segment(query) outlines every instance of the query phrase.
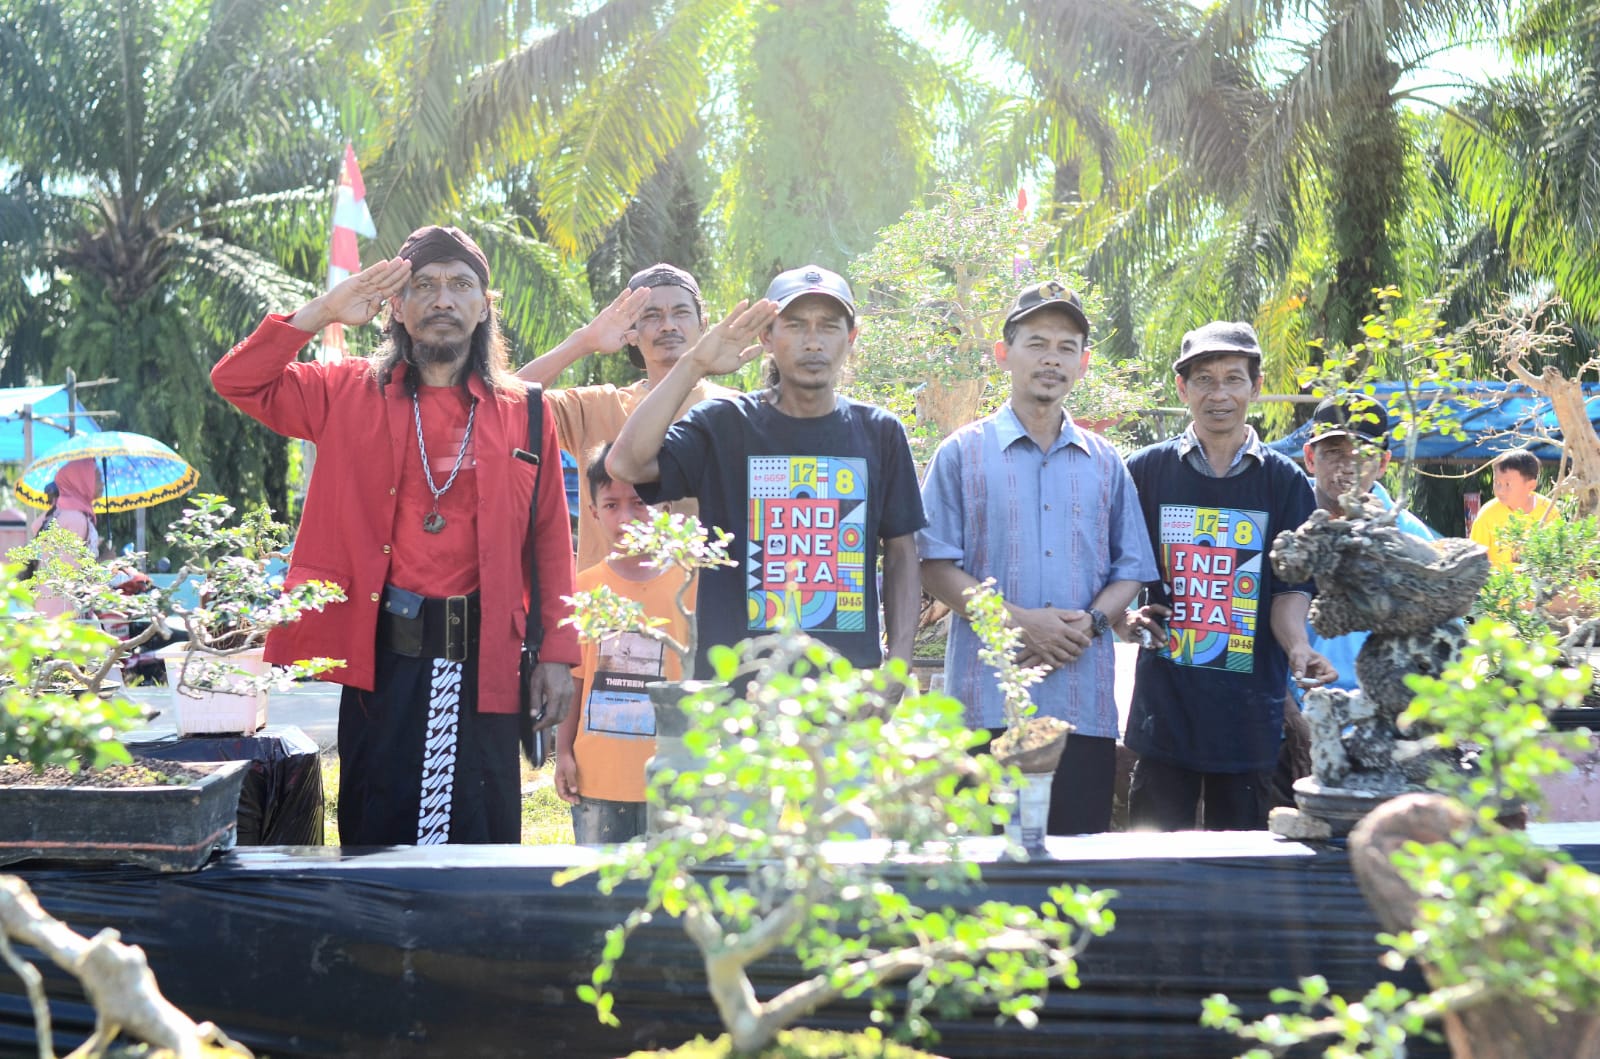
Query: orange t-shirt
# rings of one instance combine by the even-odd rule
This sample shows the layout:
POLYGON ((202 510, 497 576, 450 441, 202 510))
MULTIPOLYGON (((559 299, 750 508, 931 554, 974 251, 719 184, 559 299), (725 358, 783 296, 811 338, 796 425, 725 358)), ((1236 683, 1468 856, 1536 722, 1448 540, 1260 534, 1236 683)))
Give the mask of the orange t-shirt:
MULTIPOLYGON (((581 796, 613 801, 640 802, 645 800, 644 764, 655 752, 655 717, 645 685, 654 680, 680 678, 681 668, 677 654, 639 633, 625 633, 598 643, 583 643, 581 664, 575 675, 581 687, 580 713, 573 751, 577 769, 577 789, 581 796)), ((681 572, 672 569, 644 582, 624 580, 604 561, 577 574, 576 587, 580 593, 604 585, 624 597, 639 602, 648 617, 668 619, 662 629, 681 643, 687 638, 688 623, 678 611, 675 597, 684 580, 681 572)), ((696 586, 691 585, 684 601, 693 608, 696 586)))

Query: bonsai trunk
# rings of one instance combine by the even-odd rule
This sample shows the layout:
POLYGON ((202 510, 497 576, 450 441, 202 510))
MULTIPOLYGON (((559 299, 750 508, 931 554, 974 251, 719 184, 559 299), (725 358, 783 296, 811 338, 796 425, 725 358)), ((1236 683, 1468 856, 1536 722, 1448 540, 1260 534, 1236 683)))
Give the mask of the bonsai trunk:
MULTIPOLYGON (((1392 855, 1408 842, 1435 843, 1449 840, 1473 824, 1470 815, 1460 803, 1437 794, 1412 794, 1389 801, 1368 815, 1351 834, 1349 844, 1351 866, 1367 903, 1387 932, 1409 930, 1414 923, 1418 896, 1400 876, 1392 862, 1392 855)), ((1455 1059, 1537 1059, 1560 1056, 1570 1059, 1600 1059, 1600 1015, 1589 1013, 1558 1013, 1552 1021, 1523 999, 1489 994, 1481 1001, 1444 1015, 1446 1036, 1455 1059)), ((1430 985, 1439 985, 1432 967, 1422 966, 1430 985)))

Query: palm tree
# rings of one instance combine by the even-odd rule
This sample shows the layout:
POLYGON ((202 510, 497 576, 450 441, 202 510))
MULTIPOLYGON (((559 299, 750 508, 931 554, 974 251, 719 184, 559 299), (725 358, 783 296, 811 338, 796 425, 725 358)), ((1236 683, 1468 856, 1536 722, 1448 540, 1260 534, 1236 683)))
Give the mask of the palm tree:
POLYGON ((1511 73, 1484 86, 1446 122, 1443 139, 1444 156, 1464 198, 1488 217, 1493 233, 1514 264, 1530 273, 1531 284, 1546 283, 1568 303, 1577 323, 1594 329, 1600 320, 1600 220, 1600 11, 1580 0, 1540 0, 1527 8, 1509 39, 1518 63, 1511 73))
MULTIPOLYGON (((1323 0, 1317 4, 1231 0, 1202 9, 1181 0, 946 0, 941 9, 1001 44, 1028 70, 1038 99, 1107 100, 1103 125, 1121 132, 1119 149, 1098 148, 1097 157, 1111 162, 1098 201, 1078 215, 1088 276, 1105 287, 1143 289, 1148 299, 1145 337, 1170 350, 1182 330, 1204 314, 1274 319, 1292 305, 1296 326, 1281 329, 1293 342, 1268 384, 1289 387, 1312 337, 1337 345, 1356 340, 1362 318, 1376 306, 1371 290, 1397 280, 1403 252, 1396 246, 1411 199, 1407 181, 1421 166, 1399 83, 1402 73, 1469 29, 1493 26, 1501 11, 1490 0, 1323 0), (1156 291, 1128 276, 1149 276, 1156 291)), ((1081 116, 1060 105, 1049 118, 1054 127, 1081 116)))
POLYGON ((851 258, 870 247, 878 230, 892 223, 932 185, 935 106, 945 91, 944 72, 931 57, 892 25, 886 0, 783 0, 753 7, 730 63, 734 99, 722 114, 722 181, 715 208, 726 227, 726 272, 733 296, 758 294, 776 272, 810 262, 844 273, 851 258))
POLYGON ((211 489, 284 504, 285 448, 255 426, 242 424, 210 390, 206 369, 268 310, 294 304, 313 291, 306 278, 322 268, 327 192, 336 150, 312 101, 322 96, 317 71, 289 32, 309 6, 301 0, 278 6, 243 0, 173 3, 154 0, 0 0, 0 294, 0 344, 7 383, 75 368, 80 378, 111 376, 121 380, 100 398, 123 412, 117 425, 162 437, 198 466, 211 489), (228 437, 225 450, 207 442, 228 437))

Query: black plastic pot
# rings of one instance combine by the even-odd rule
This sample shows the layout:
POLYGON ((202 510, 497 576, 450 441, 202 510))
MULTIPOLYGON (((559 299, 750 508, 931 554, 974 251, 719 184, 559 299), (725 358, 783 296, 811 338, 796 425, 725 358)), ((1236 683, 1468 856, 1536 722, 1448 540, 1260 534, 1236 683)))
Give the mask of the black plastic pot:
POLYGON ((128 863, 162 872, 184 872, 198 870, 215 850, 230 850, 235 844, 240 790, 250 762, 231 761, 209 766, 210 774, 192 785, 107 788, 88 786, 56 787, 30 786, 0 787, 0 865, 33 859, 128 863))

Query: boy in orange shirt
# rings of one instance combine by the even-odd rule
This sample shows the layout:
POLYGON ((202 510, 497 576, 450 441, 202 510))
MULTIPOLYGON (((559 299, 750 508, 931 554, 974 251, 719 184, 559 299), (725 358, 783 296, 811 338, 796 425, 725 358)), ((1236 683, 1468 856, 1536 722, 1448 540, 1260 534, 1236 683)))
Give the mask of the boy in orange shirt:
MULTIPOLYGON (((597 643, 583 643, 581 664, 574 674, 577 684, 575 704, 557 731, 555 793, 570 804, 577 844, 620 843, 644 834, 646 821, 644 764, 656 750, 654 713, 645 687, 651 681, 680 679, 680 660, 659 643, 637 633, 624 633, 597 643)), ((614 550, 630 522, 649 522, 653 513, 628 483, 613 480, 606 472, 603 447, 589 456, 586 475, 592 509, 610 555, 577 575, 576 591, 589 591, 604 585, 623 597, 639 602, 648 617, 666 619, 664 630, 681 642, 688 640, 688 624, 675 605, 684 575, 676 570, 656 571, 642 557, 617 554, 614 550)), ((685 599, 692 605, 693 589, 685 599)))

